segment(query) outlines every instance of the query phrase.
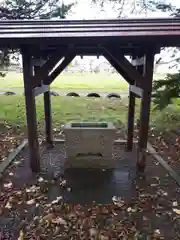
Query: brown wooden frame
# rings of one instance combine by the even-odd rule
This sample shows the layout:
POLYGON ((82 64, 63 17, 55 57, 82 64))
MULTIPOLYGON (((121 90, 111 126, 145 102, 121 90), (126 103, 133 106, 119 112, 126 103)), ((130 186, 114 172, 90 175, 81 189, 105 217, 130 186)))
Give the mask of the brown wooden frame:
POLYGON ((33 172, 38 172, 40 169, 40 160, 36 118, 36 114, 35 97, 44 93, 45 132, 48 145, 53 146, 51 104, 50 89, 50 85, 54 80, 68 65, 76 55, 103 55, 117 71, 130 84, 129 91, 128 126, 127 133, 127 150, 132 152, 133 146, 134 118, 135 112, 135 102, 137 97, 141 99, 139 134, 137 153, 137 168, 139 172, 144 171, 145 166, 149 121, 152 86, 154 54, 159 51, 161 46, 172 46, 178 44, 180 33, 180 20, 167 19, 163 20, 142 19, 138 20, 129 19, 125 20, 72 21, 68 22, 62 21, 23 21, 7 21, 1 21, 0 41, 1 47, 10 47, 22 50, 24 83, 28 132, 28 137, 30 156, 30 165, 33 172), (43 59, 44 63, 33 68, 33 60, 43 59), (133 56, 131 62, 126 59, 125 54, 133 56), (11 30, 9 35, 6 26, 11 30), (161 25, 164 30, 158 30, 161 25), (107 23, 112 27, 106 27, 107 23), (61 59, 63 61, 57 66, 61 59), (21 24, 25 24, 22 29, 21 24))

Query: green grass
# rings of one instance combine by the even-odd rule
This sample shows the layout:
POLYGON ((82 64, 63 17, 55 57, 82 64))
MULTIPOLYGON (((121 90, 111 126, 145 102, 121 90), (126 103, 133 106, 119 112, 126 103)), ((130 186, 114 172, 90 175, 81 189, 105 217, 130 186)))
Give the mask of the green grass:
MULTIPOLYGON (((60 125, 70 121, 110 121, 118 125, 125 126, 122 128, 126 128, 127 124, 127 114, 128 110, 127 106, 128 100, 124 98, 123 102, 118 99, 111 100, 104 98, 96 98, 94 99, 90 98, 52 97, 52 109, 53 127, 59 129, 60 129, 60 125)), ((26 127, 26 117, 25 104, 24 97, 20 95, 8 96, 0 95, 0 127, 7 124, 13 126, 19 126, 23 131, 26 127)), ((180 128, 180 106, 173 104, 170 105, 162 111, 153 110, 153 105, 152 103, 151 118, 151 125, 155 126, 157 130, 172 130, 180 128)), ((36 98, 37 118, 38 124, 40 128, 44 127, 44 110, 43 97, 41 96, 36 98)), ((136 102, 136 106, 135 119, 139 118, 140 102, 138 99, 136 102)))
MULTIPOLYGON (((82 74, 78 73, 65 73, 61 75, 52 83, 51 88, 57 90, 63 90, 74 89, 81 90, 85 89, 88 90, 109 91, 115 90, 120 91, 127 91, 128 89, 128 85, 125 80, 124 80, 117 74, 100 73, 96 74, 88 73, 82 74)), ((23 88, 23 77, 21 73, 15 73, 9 72, 5 78, 0 77, 0 89, 3 89, 1 88, 12 90, 19 89, 23 88)))
POLYGON ((151 123, 160 131, 171 131, 173 130, 180 129, 180 106, 175 104, 171 104, 167 106, 167 107, 160 111, 151 111, 151 123))
MULTIPOLYGON (((101 73, 96 74, 90 73, 83 73, 85 74, 77 73, 64 73, 61 75, 52 83, 51 88, 55 90, 63 91, 70 90, 76 90, 83 91, 84 89, 87 91, 95 90, 98 91, 104 91, 108 92, 113 91, 118 91, 122 92, 128 90, 128 85, 126 81, 118 74, 114 73, 115 74, 101 73)), ((0 89, 4 89, 18 91, 22 92, 23 90, 23 77, 21 73, 9 72, 6 76, 5 78, 0 77, 0 89)), ((156 74, 155 78, 163 78, 163 74, 156 74)))
MULTIPOLYGON (((127 109, 119 100, 97 99, 81 98, 59 97, 52 97, 52 108, 53 126, 60 129, 60 124, 75 120, 84 121, 111 121, 116 124, 125 123, 127 118, 127 109)), ((19 125, 22 129, 26 124, 26 119, 24 97, 22 96, 4 96, 0 95, 0 123, 2 126, 5 122, 10 125, 14 126, 19 125)), ((36 100, 37 114, 37 119, 40 126, 44 126, 44 117, 43 98, 39 96, 36 100)))

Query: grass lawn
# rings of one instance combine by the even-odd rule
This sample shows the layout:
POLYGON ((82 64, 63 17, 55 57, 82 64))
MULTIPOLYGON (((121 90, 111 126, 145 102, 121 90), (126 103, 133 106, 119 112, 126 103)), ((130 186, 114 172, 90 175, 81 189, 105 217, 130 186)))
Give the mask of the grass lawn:
MULTIPOLYGON (((126 92, 128 89, 128 85, 126 81, 118 74, 114 73, 115 74, 101 73, 96 74, 90 73, 83 73, 85 74, 77 73, 64 73, 61 75, 52 83, 51 88, 58 91, 62 91, 75 90, 82 91, 85 89, 86 91, 90 91, 92 90, 109 92, 113 91, 126 92)), ((5 78, 0 77, 0 89, 12 90, 22 92, 23 90, 23 77, 21 73, 9 72, 6 76, 5 78)), ((161 78, 164 76, 156 73, 155 78, 161 78)))
MULTIPOLYGON (((128 109, 127 107, 128 101, 126 98, 123 100, 115 99, 111 100, 104 98, 94 98, 96 99, 81 97, 82 98, 60 97, 52 97, 52 107, 53 127, 60 127, 60 125, 72 120, 87 121, 111 121, 118 124, 122 123, 127 127, 127 113, 128 109)), ((5 122, 13 126, 20 125, 20 127, 26 127, 26 119, 25 104, 24 97, 20 95, 8 96, 0 95, 0 125, 3 126, 5 122)), ((153 110, 153 105, 152 103, 151 118, 151 124, 155 125, 159 129, 167 129, 167 130, 180 127, 180 106, 170 105, 162 111, 157 111, 153 110)), ((37 119, 40 126, 44 126, 44 111, 43 96, 36 97, 37 119)), ((138 99, 136 102, 136 118, 139 117, 139 106, 140 101, 138 99)))
MULTIPOLYGON (((112 91, 114 90, 119 91, 127 91, 128 89, 128 85, 125 80, 124 80, 117 74, 113 74, 103 73, 95 74, 87 73, 83 74, 79 73, 65 73, 61 75, 52 83, 51 88, 57 90, 61 91, 71 89, 83 90, 84 89, 88 90, 109 91, 107 92, 112 91)), ((5 78, 0 77, 0 89, 5 89, 14 90, 23 88, 23 78, 21 73, 15 73, 9 72, 5 78)))
MULTIPOLYGON (((60 124, 70 121, 75 120, 88 121, 112 121, 116 123, 126 122, 127 109, 125 105, 121 101, 117 100, 99 99, 98 98, 94 99, 85 98, 57 97, 52 97, 52 105, 53 127, 60 127, 60 124)), ((11 96, 6 96, 0 95, 0 123, 4 125, 5 119, 8 124, 15 126, 19 124, 21 128, 26 125, 26 121, 25 106, 24 97, 19 95, 11 96)), ((38 122, 40 125, 44 125, 44 114, 43 99, 40 95, 40 97, 36 98, 37 116, 38 122)))

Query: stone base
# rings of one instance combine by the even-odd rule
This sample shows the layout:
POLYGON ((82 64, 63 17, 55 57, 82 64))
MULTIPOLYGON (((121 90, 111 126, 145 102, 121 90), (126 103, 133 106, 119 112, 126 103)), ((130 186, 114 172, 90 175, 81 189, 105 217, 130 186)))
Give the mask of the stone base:
POLYGON ((104 123, 98 122, 100 123, 69 123, 65 126, 64 130, 65 138, 66 162, 67 167, 98 168, 113 168, 114 164, 112 158, 113 149, 114 141, 116 137, 116 130, 112 123, 104 123))

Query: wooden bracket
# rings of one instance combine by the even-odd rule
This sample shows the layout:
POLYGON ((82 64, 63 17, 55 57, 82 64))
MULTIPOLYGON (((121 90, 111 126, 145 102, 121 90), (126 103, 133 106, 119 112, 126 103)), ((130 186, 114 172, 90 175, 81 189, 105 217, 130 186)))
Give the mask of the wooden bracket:
POLYGON ((134 81, 131 79, 129 77, 127 73, 128 72, 125 72, 121 66, 120 66, 118 62, 113 59, 109 54, 105 53, 104 56, 115 70, 130 84, 134 84, 134 81))
POLYGON ((110 60, 110 61, 114 63, 114 65, 117 65, 120 71, 118 71, 128 82, 129 83, 133 85, 136 82, 138 82, 140 87, 144 88, 145 84, 145 80, 144 76, 141 75, 130 62, 126 59, 124 55, 115 53, 114 51, 104 48, 103 48, 105 52, 105 54, 104 54, 108 61, 110 60))
POLYGON ((50 72, 52 73, 44 79, 44 84, 46 85, 50 85, 59 74, 68 66, 73 59, 74 59, 75 55, 74 51, 69 51, 66 56, 65 56, 63 60, 60 64, 60 65, 55 68, 54 71, 50 72))
POLYGON ((42 80, 46 78, 44 77, 47 77, 49 73, 53 68, 59 61, 61 57, 60 56, 55 54, 56 55, 54 55, 43 64, 42 67, 39 68, 37 72, 30 80, 31 84, 32 82, 32 87, 34 88, 41 84, 42 80))

